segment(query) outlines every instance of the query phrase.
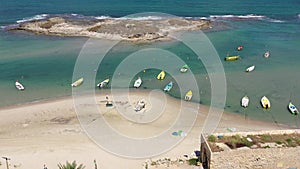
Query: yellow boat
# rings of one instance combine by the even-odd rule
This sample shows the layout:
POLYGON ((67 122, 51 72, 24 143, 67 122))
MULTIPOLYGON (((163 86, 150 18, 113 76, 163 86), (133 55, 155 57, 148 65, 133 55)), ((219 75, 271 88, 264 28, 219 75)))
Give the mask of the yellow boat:
POLYGON ((83 78, 81 78, 79 79, 70 85, 73 87, 76 87, 82 84, 83 82, 83 78))
POLYGON ((157 76, 158 81, 159 80, 163 80, 165 77, 165 71, 161 71, 157 76))
POLYGON ((184 99, 187 101, 190 101, 191 100, 193 95, 192 90, 189 90, 186 94, 184 99))
POLYGON ((261 99, 261 101, 262 107, 266 109, 271 108, 271 105, 269 99, 265 96, 264 95, 261 99))
POLYGON ((229 56, 225 57, 225 61, 232 61, 240 59, 239 58, 239 56, 237 55, 235 56, 229 56))

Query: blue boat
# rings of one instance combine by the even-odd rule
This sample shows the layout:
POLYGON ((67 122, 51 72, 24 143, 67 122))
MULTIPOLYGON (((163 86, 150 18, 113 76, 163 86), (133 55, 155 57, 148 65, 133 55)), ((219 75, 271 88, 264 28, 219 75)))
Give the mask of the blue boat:
POLYGON ((169 92, 172 88, 173 86, 173 82, 172 81, 170 82, 165 86, 164 90, 165 92, 169 92))

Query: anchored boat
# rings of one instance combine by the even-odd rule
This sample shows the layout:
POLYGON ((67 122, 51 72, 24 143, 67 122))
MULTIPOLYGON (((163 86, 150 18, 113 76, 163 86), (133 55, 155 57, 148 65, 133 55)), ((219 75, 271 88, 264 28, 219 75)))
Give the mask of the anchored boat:
POLYGON ((187 72, 188 68, 188 65, 187 64, 183 66, 180 70, 180 72, 184 73, 187 72))
POLYGON ((261 99, 261 101, 262 107, 266 109, 271 108, 271 105, 269 99, 265 96, 264 95, 261 99))
POLYGON ((142 82, 141 77, 137 77, 139 78, 135 81, 134 86, 135 88, 139 88, 141 86, 142 82))
POLYGON ((169 92, 172 88, 173 86, 173 82, 172 81, 170 82, 165 86, 164 90, 165 92, 169 92))
POLYGON ((293 115, 295 115, 299 114, 299 112, 295 105, 290 102, 289 101, 288 107, 290 111, 293 115))
POLYGON ((163 80, 165 77, 165 71, 161 71, 157 76, 158 81, 159 80, 163 80))
POLYGON ((270 51, 266 51, 264 54, 264 57, 267 58, 270 56, 270 51))
POLYGON ((83 82, 83 78, 81 78, 77 80, 71 84, 72 87, 76 87, 82 84, 83 82))
POLYGON ((246 72, 252 72, 255 68, 254 64, 253 66, 248 67, 246 70, 246 72))
POLYGON ((248 108, 249 102, 249 97, 248 96, 244 96, 241 101, 241 106, 246 108, 247 106, 248 108))
POLYGON ((110 80, 109 79, 105 79, 105 80, 97 84, 97 87, 102 88, 108 84, 110 80))
POLYGON ((19 90, 20 90, 20 91, 25 89, 23 85, 17 80, 15 83, 15 87, 19 90))
POLYGON ((234 61, 239 59, 239 56, 237 55, 235 56, 229 56, 225 57, 225 61, 234 61))
POLYGON ((186 93, 185 98, 186 99, 184 100, 189 101, 191 100, 193 95, 192 90, 190 90, 186 93))

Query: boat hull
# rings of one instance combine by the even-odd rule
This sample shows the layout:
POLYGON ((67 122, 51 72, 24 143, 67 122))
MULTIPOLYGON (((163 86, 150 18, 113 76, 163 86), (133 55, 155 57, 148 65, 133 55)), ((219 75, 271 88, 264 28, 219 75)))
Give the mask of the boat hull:
POLYGON ((227 56, 226 58, 225 56, 225 61, 234 61, 239 59, 239 56, 227 56))
POLYGON ((294 115, 298 115, 299 113, 299 112, 295 105, 290 102, 288 106, 289 111, 294 115))
POLYGON ((134 86, 135 88, 139 88, 141 86, 142 82, 141 78, 139 78, 135 81, 134 86))
POLYGON ((173 86, 173 82, 171 82, 167 84, 164 89, 165 92, 169 92, 172 88, 173 86))
POLYGON ((271 108, 271 105, 269 99, 265 96, 264 95, 261 99, 261 101, 262 107, 266 109, 271 108))
POLYGON ((73 87, 76 87, 82 84, 83 82, 83 78, 81 78, 79 79, 70 85, 73 87))
POLYGON ((25 88, 22 84, 17 81, 15 83, 15 87, 19 90, 21 91, 26 89, 25 88))
POLYGON ((192 99, 193 94, 191 90, 189 90, 186 94, 184 100, 189 101, 192 99))
POLYGON ((253 66, 248 67, 246 70, 246 72, 252 72, 255 68, 254 64, 253 66))
POLYGON ((248 96, 244 96, 241 101, 241 106, 246 108, 247 107, 249 106, 249 100, 248 96))
POLYGON ((157 79, 159 80, 163 80, 165 77, 165 73, 166 72, 162 71, 157 75, 157 79))

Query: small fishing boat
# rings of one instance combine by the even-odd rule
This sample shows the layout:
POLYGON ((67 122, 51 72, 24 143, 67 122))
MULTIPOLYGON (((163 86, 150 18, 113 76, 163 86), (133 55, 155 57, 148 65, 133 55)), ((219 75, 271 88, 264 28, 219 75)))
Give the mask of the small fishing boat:
POLYGON ((293 115, 295 115, 299 114, 299 112, 295 105, 290 102, 289 103, 288 108, 293 115))
POLYGON ((184 100, 189 101, 191 100, 193 95, 192 90, 190 90, 186 93, 185 98, 186 99, 184 100))
POLYGON ((15 83, 15 87, 19 90, 21 91, 25 89, 23 85, 17 80, 15 83))
POLYGON ((83 82, 83 78, 81 78, 77 80, 71 84, 72 87, 76 87, 82 84, 83 82))
POLYGON ((102 88, 108 84, 110 80, 109 79, 105 79, 105 80, 97 84, 97 87, 102 88))
POLYGON ((170 82, 165 86, 164 90, 165 92, 169 92, 172 88, 173 86, 173 82, 172 81, 170 82))
POLYGON ((244 96, 241 101, 241 106, 246 108, 247 106, 248 108, 249 102, 249 97, 248 96, 244 96))
POLYGON ((183 66, 182 67, 180 70, 180 72, 184 73, 187 72, 188 68, 188 65, 187 64, 183 66))
POLYGON ((141 77, 137 77, 139 78, 135 81, 134 86, 135 88, 139 88, 141 86, 142 82, 142 81, 141 77))
POLYGON ((267 58, 270 56, 270 51, 266 51, 264 54, 264 57, 267 58))
POLYGON ((266 109, 271 108, 271 105, 269 99, 265 96, 264 95, 261 99, 261 101, 262 107, 266 109))
POLYGON ((140 111, 145 108, 145 104, 146 104, 144 100, 142 99, 143 100, 139 100, 136 104, 134 108, 134 110, 137 111, 135 112, 140 111))
POLYGON ((253 66, 248 67, 246 70, 246 72, 252 72, 255 68, 254 64, 253 66))
POLYGON ((239 58, 239 56, 237 55, 233 56, 229 56, 225 57, 225 61, 232 61, 240 59, 239 58))
POLYGON ((243 46, 241 45, 237 47, 237 50, 240 51, 243 49, 243 46))
POLYGON ((165 77, 165 71, 161 71, 157 76, 158 81, 159 80, 163 80, 165 77))

